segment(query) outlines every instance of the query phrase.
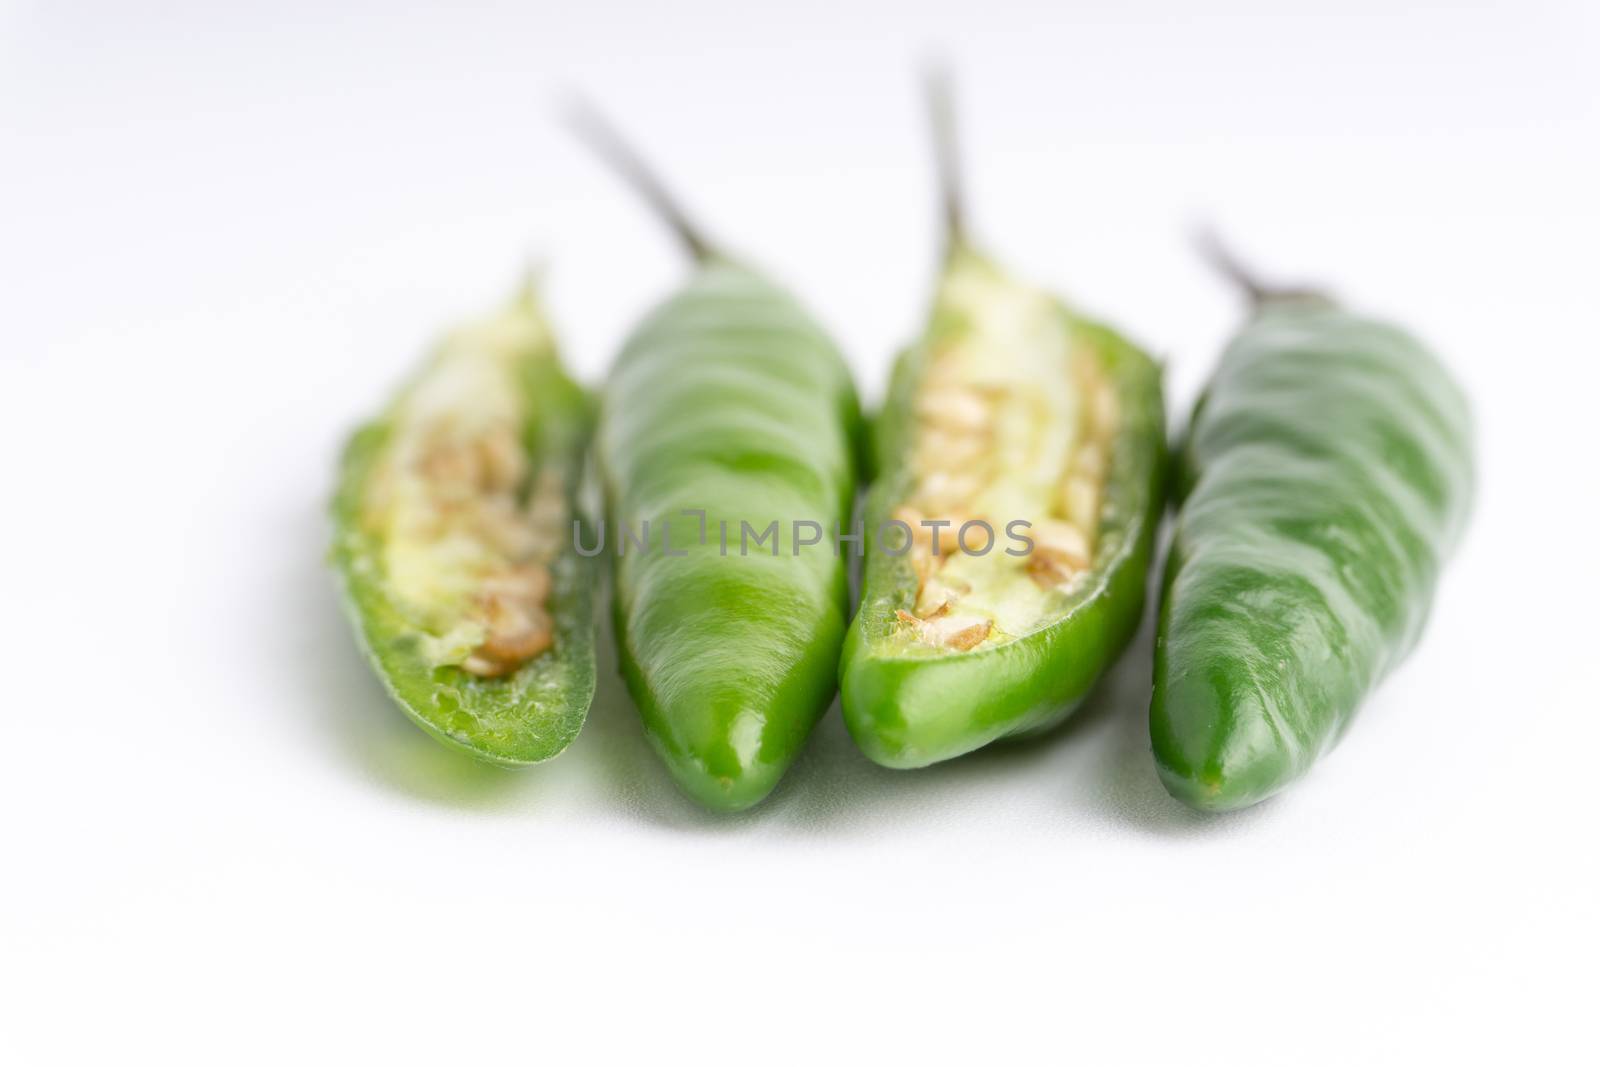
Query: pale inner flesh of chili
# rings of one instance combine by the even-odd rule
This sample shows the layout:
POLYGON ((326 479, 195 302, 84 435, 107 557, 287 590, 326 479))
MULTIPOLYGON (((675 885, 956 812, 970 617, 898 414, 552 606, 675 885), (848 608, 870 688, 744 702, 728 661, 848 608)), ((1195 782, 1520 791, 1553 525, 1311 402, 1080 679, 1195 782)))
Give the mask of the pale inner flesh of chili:
POLYGON ((1049 613, 1053 596, 1082 578, 1093 564, 1112 442, 1118 420, 1116 396, 1096 352, 1075 336, 1065 312, 1047 293, 1014 282, 977 257, 960 257, 943 278, 936 307, 938 321, 915 402, 912 431, 912 490, 892 515, 914 530, 909 556, 919 584, 913 610, 899 612, 901 640, 942 649, 966 650, 1015 638, 1035 628, 1049 613), (1031 553, 1018 557, 1004 551, 1024 547, 1007 537, 1006 526, 1018 519, 1031 525, 1017 531, 1033 541, 1031 553), (988 536, 981 528, 969 527, 966 552, 957 542, 961 526, 982 519, 995 532, 994 546, 980 555, 988 536), (937 531, 921 525, 925 520, 947 520, 937 531))
POLYGON ((519 361, 542 356, 549 343, 542 323, 532 315, 513 311, 455 333, 396 404, 389 444, 369 486, 364 516, 381 549, 381 565, 398 608, 420 632, 422 652, 434 665, 453 665, 485 678, 505 676, 552 647, 556 635, 548 608, 552 562, 558 552, 566 519, 565 488, 556 469, 534 470, 523 444, 524 410, 519 361))

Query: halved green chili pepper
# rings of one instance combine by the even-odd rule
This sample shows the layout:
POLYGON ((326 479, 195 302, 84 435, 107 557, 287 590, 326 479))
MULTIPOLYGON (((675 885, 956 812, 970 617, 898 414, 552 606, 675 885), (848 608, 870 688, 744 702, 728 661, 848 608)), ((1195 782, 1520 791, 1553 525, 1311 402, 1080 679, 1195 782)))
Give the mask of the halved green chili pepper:
POLYGON ((930 320, 921 339, 900 357, 874 434, 879 477, 867 500, 868 544, 862 602, 846 643, 841 681, 845 722, 864 753, 887 767, 917 767, 957 756, 1004 737, 1041 731, 1069 716, 1136 631, 1159 512, 1165 420, 1158 367, 1118 333, 1065 307, 1056 298, 1012 278, 970 245, 961 218, 948 100, 935 96, 949 245, 930 320))
POLYGON ((651 741, 684 791, 707 807, 731 811, 753 806, 774 787, 831 701, 848 609, 847 570, 833 537, 848 520, 855 486, 854 440, 860 425, 855 391, 841 356, 824 332, 789 294, 711 246, 610 128, 590 114, 580 128, 607 159, 651 202, 682 239, 697 267, 687 283, 649 314, 624 345, 603 397, 597 447, 614 536, 615 618, 622 669, 651 741))
POLYGON ((345 450, 333 511, 335 534, 332 554, 359 639, 389 692, 411 718, 439 740, 493 763, 528 764, 552 758, 572 742, 584 720, 595 689, 592 591, 595 566, 575 551, 571 523, 581 520, 577 495, 592 418, 591 400, 561 369, 550 330, 529 286, 502 310, 449 335, 381 417, 358 430, 345 450))
POLYGON ((1442 563, 1465 523, 1472 483, 1470 417, 1463 393, 1427 348, 1396 327, 1348 312, 1314 292, 1267 289, 1214 249, 1221 262, 1254 296, 1254 314, 1232 341, 1195 410, 1181 458, 1182 502, 1166 574, 1156 653, 1150 735, 1160 775, 1170 793, 1196 808, 1226 810, 1258 803, 1302 774, 1341 737, 1367 693, 1408 653, 1421 632, 1442 563))

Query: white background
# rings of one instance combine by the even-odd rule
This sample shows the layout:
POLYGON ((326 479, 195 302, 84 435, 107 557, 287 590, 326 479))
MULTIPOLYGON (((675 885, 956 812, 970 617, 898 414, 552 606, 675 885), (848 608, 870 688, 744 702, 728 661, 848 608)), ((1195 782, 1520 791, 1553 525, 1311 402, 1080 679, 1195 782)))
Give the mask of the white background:
POLYGON ((1239 2, 788 4, 616 1, 461 7, 66 3, 0 7, 0 461, 4 466, 0 827, 0 1057, 12 1063, 122 1062, 142 1048, 165 1062, 575 1062, 627 1051, 629 1062, 1247 1063, 1594 1062, 1597 714, 1594 412, 1600 350, 1600 18, 1593 3, 1239 2), (449 323, 499 302, 530 257, 550 263, 548 296, 575 368, 596 382, 632 321, 683 274, 670 242, 552 120, 559 92, 582 86, 633 129, 712 227, 803 293, 849 351, 869 400, 921 315, 938 237, 914 70, 930 49, 951 55, 960 73, 976 227, 1002 259, 1129 330, 1168 362, 1175 419, 1208 371, 1240 308, 1185 246, 1186 227, 1210 217, 1270 271, 1317 280, 1429 337, 1468 386, 1479 416, 1480 498, 1422 647, 1371 701, 1344 745, 1294 791, 1241 815, 1198 818, 1162 793, 1147 750, 1148 634, 1089 711, 1046 741, 907 774, 876 769, 853 749, 834 710, 771 801, 740 818, 706 817, 673 792, 607 662, 586 731, 556 763, 519 773, 481 767, 436 746, 392 709, 356 654, 322 561, 336 448, 449 323))

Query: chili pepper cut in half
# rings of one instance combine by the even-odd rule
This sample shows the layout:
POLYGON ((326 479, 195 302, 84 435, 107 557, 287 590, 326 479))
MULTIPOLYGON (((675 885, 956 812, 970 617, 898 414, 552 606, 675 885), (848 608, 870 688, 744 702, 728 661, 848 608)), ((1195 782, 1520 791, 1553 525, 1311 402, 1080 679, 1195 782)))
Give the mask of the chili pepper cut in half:
POLYGON ((1038 732, 1068 717, 1138 628, 1161 503, 1164 415, 1159 368, 1118 333, 1070 310, 1052 296, 1013 278, 970 245, 962 222, 949 101, 942 81, 934 81, 932 99, 946 203, 948 248, 930 319, 921 338, 898 359, 873 438, 878 479, 868 495, 865 526, 869 541, 861 604, 847 640, 841 671, 843 714, 853 738, 870 758, 888 767, 919 767, 960 755, 1005 737, 1038 732))
POLYGON ((359 639, 386 688, 410 717, 440 741, 497 764, 534 764, 559 754, 578 734, 595 689, 593 588, 595 566, 576 552, 571 524, 580 520, 578 489, 592 421, 592 402, 561 368, 548 325, 530 284, 500 311, 450 333, 382 416, 359 429, 346 448, 332 510, 335 528, 332 556, 359 639))
POLYGON ((578 115, 577 129, 657 210, 678 235, 696 263, 688 282, 652 311, 625 342, 603 396, 596 449, 614 538, 614 613, 621 667, 652 744, 683 791, 709 809, 734 812, 763 800, 793 761, 836 691, 836 668, 848 616, 847 567, 832 539, 849 521, 855 486, 859 409, 848 370, 833 342, 791 295, 710 245, 632 151, 598 115, 586 109, 578 115), (804 521, 807 541, 815 530, 825 532, 817 544, 800 544, 794 529, 804 521))
POLYGON ((1213 243, 1213 257, 1252 294, 1255 312, 1232 341, 1196 407, 1179 461, 1180 510, 1168 565, 1156 652, 1150 735, 1160 775, 1169 792, 1197 809, 1228 810, 1255 804, 1299 777, 1340 738, 1368 693, 1412 648, 1422 630, 1442 564, 1464 525, 1472 490, 1471 425, 1466 397, 1433 355, 1411 336, 1394 326, 1352 313, 1313 291, 1272 290, 1255 281, 1213 243))

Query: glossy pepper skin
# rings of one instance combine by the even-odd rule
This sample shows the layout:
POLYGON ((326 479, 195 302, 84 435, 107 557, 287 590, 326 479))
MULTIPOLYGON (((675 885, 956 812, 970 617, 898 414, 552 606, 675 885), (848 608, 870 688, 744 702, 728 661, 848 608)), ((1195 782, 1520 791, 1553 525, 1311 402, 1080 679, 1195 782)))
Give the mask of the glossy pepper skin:
POLYGON ((575 130, 654 210, 695 262, 689 280, 646 317, 625 343, 602 398, 597 450, 613 544, 614 616, 620 664, 650 741, 683 791, 708 809, 731 812, 751 807, 772 791, 832 699, 848 609, 847 567, 833 536, 848 529, 855 490, 860 416, 855 391, 841 354, 814 320, 785 290, 713 247, 630 144, 597 112, 581 104, 573 114, 575 130), (797 545, 796 523, 812 523, 803 536, 818 543, 797 545))
MULTIPOLYGON (((411 719, 439 741, 488 762, 507 765, 536 764, 560 754, 579 733, 596 690, 593 590, 600 567, 577 553, 569 536, 550 566, 551 588, 546 607, 554 624, 554 645, 504 678, 480 678, 456 666, 435 666, 421 651, 427 637, 399 601, 384 574, 382 538, 363 520, 369 485, 396 429, 392 409, 358 429, 344 449, 332 510, 334 536, 331 558, 342 585, 344 602, 362 649, 390 695, 411 719)), ((535 470, 554 469, 562 479, 568 513, 575 521, 587 522, 578 495, 593 422, 593 401, 563 370, 530 287, 489 323, 543 337, 515 353, 524 410, 523 447, 535 470)))
MULTIPOLYGON (((1114 331, 1060 306, 1059 312, 1078 344, 1094 349, 1114 390, 1121 417, 1111 450, 1096 547, 1089 572, 1058 599, 1038 628, 1003 643, 931 655, 882 651, 897 624, 897 612, 911 611, 919 585, 908 556, 888 552, 878 538, 897 503, 906 497, 912 478, 911 415, 932 346, 938 344, 941 316, 937 308, 923 340, 898 358, 885 404, 872 430, 878 479, 868 495, 865 524, 868 543, 860 607, 847 638, 841 669, 842 707, 848 729, 862 751, 881 766, 911 769, 962 755, 1002 738, 1040 732, 1060 723, 1079 707, 1096 681, 1132 639, 1143 610, 1146 582, 1160 513, 1165 431, 1160 370, 1149 357, 1114 331)), ((954 256, 977 255, 959 247, 954 256)))
POLYGON ((650 529, 653 543, 642 551, 628 543, 615 559, 615 622, 623 672, 652 743, 683 790, 708 808, 732 812, 754 805, 772 790, 831 701, 848 609, 846 562, 832 542, 836 529, 848 530, 855 483, 854 439, 860 419, 848 369, 831 341, 791 297, 748 268, 712 256, 632 334, 617 362, 603 398, 598 449, 613 533, 650 529), (823 531, 822 543, 796 548, 791 532, 794 520, 813 520, 823 531), (779 530, 775 541, 753 542, 775 521, 779 530), (663 550, 663 522, 675 555, 663 550))
POLYGON ((1160 776, 1168 791, 1196 809, 1225 810, 1256 804, 1300 776, 1341 737, 1368 692, 1411 650, 1423 627, 1440 568, 1466 520, 1472 481, 1470 418, 1464 395, 1434 357, 1412 337, 1395 327, 1348 312, 1311 294, 1263 295, 1253 317, 1232 341, 1196 409, 1181 458, 1182 501, 1166 575, 1156 652, 1150 736, 1160 776))

